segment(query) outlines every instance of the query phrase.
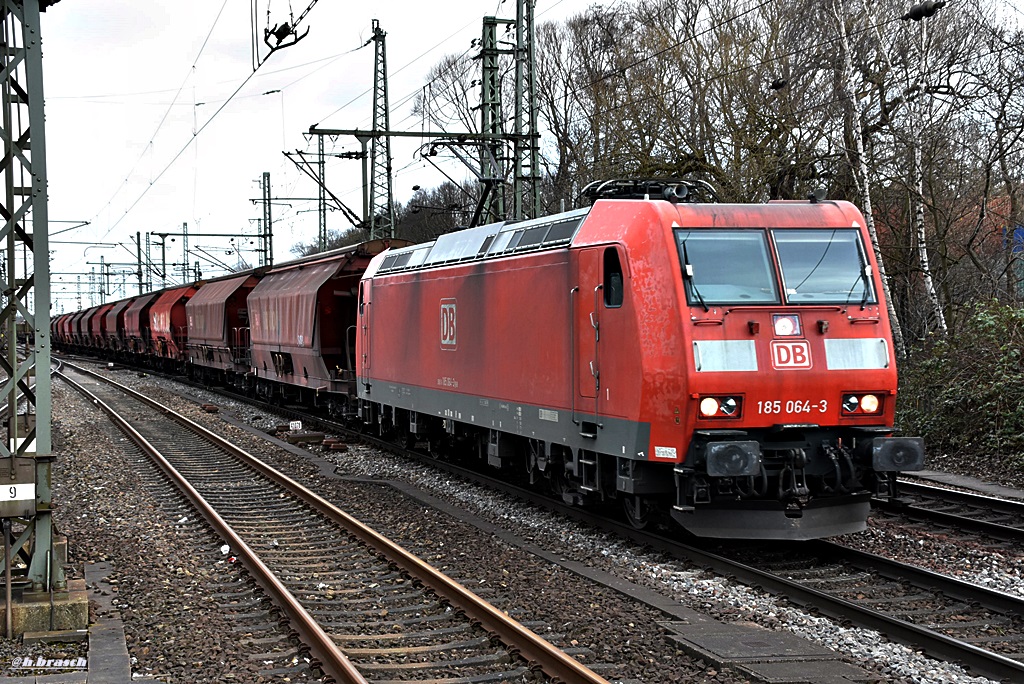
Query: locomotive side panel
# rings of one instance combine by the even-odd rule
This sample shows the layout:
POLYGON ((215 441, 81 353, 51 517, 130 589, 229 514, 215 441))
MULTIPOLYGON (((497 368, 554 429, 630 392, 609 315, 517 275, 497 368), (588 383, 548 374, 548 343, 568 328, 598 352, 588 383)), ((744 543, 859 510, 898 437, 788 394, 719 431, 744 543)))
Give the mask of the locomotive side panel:
POLYGON ((362 308, 361 325, 373 331, 360 339, 359 354, 370 359, 363 385, 395 384, 406 388, 399 395, 413 393, 402 407, 442 415, 456 408, 447 394, 480 400, 475 422, 492 423, 498 409, 488 402, 519 402, 565 412, 570 408, 568 330, 570 323, 566 301, 569 285, 567 252, 562 251, 514 258, 512 267, 499 269, 493 264, 481 262, 372 278, 372 300, 362 308))
MULTIPOLYGON (((629 408, 635 406, 636 394, 628 381, 600 387, 601 407, 595 411, 597 366, 591 351, 584 354, 597 335, 596 323, 607 338, 635 339, 625 316, 599 323, 601 294, 588 275, 581 286, 576 254, 559 249, 374 277, 363 281, 359 352, 362 363, 359 394, 363 399, 484 429, 537 440, 573 451, 585 449, 630 456, 646 449, 647 428, 631 419, 629 408), (599 438, 591 426, 598 421, 604 426, 599 438)), ((634 388, 639 374, 631 373, 634 388)))

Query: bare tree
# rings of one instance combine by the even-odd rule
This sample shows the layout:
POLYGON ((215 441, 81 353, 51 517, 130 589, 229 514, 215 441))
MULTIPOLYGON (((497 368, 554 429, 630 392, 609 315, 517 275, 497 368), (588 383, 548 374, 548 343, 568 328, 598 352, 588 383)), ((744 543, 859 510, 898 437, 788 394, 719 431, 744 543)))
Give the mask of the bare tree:
MULTIPOLYGON (((999 18, 996 0, 963 0, 919 24, 902 21, 908 0, 856 0, 849 2, 718 0, 637 0, 592 9, 562 22, 542 25, 537 32, 538 103, 543 137, 544 201, 549 210, 576 203, 581 187, 594 179, 628 176, 696 176, 715 184, 723 200, 742 202, 800 198, 822 186, 831 198, 855 200, 862 207, 887 288, 898 349, 960 320, 958 313, 975 296, 1021 297, 1021 250, 1011 240, 1022 218, 1021 169, 1024 162, 1024 66, 1018 46, 1024 36, 999 18)), ((464 58, 451 58, 438 66, 418 110, 436 124, 474 128, 472 72, 464 58)), ((423 223, 422 211, 405 219, 423 223)))
POLYGON ((853 173, 853 177, 861 197, 861 203, 872 245, 879 267, 880 277, 888 307, 888 313, 893 334, 894 349, 900 358, 906 357, 906 348, 901 323, 894 308, 885 268, 885 261, 880 246, 872 208, 871 190, 872 180, 867 164, 863 140, 862 112, 858 103, 851 56, 851 50, 846 26, 847 20, 845 5, 837 0, 833 0, 832 8, 835 16, 840 38, 839 47, 842 57, 842 75, 839 79, 839 85, 846 107, 847 114, 845 122, 849 130, 848 138, 853 142, 853 149, 847 148, 847 154, 853 173))

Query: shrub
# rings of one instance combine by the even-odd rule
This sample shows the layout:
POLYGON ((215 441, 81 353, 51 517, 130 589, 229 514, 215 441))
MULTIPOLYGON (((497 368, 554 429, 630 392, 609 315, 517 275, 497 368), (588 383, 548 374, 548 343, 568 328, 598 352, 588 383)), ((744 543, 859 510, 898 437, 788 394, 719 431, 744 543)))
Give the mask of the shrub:
POLYGON ((1024 371, 1020 352, 1024 344, 1024 309, 1003 305, 997 302, 976 304, 962 330, 936 342, 930 349, 920 350, 901 370, 901 393, 897 411, 897 423, 902 433, 924 436, 929 455, 978 456, 999 458, 1004 466, 1014 462, 1024 470, 1024 371))

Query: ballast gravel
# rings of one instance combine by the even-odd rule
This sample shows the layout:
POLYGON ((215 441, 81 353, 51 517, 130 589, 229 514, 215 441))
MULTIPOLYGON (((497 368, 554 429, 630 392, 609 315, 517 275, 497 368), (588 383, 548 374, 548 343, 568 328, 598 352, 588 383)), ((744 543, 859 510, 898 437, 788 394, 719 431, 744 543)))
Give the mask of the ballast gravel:
MULTIPOLYGON (((338 474, 406 482, 569 559, 585 563, 674 598, 684 605, 725 621, 744 621, 772 630, 787 630, 846 655, 857 664, 873 671, 881 681, 981 684, 990 680, 973 677, 957 666, 929 659, 872 631, 841 626, 832 620, 811 614, 767 594, 642 549, 633 544, 581 526, 499 494, 368 447, 353 444, 345 453, 317 452, 336 465, 338 474)), ((972 582, 1020 595, 1022 555, 1009 551, 999 552, 907 528, 891 521, 873 521, 866 532, 844 538, 842 542, 866 551, 892 556, 972 582)), ((705 682, 744 681, 696 662, 693 670, 681 672, 667 658, 663 634, 638 634, 626 620, 656 619, 616 605, 607 633, 598 630, 579 641, 593 652, 586 658, 613 663, 632 653, 632 671, 614 674, 633 677, 646 682, 698 681, 705 682), (620 651, 632 638, 637 647, 620 651), (639 664, 648 650, 650 663, 639 664)), ((217 428, 240 442, 249 436, 226 428, 221 418, 200 412, 196 402, 210 402, 256 428, 268 430, 282 420, 240 403, 200 391, 186 390, 167 381, 126 372, 116 373, 118 381, 143 388, 165 400, 175 397, 189 417, 217 428)), ((484 583, 491 583, 508 606, 548 591, 538 579, 552 574, 532 566, 520 576, 515 563, 523 563, 520 555, 507 550, 490 559, 490 573, 484 583)), ((111 534, 98 521, 99 514, 90 510, 92 524, 71 525, 72 546, 85 545, 89 554, 111 555, 104 545, 123 546, 147 542, 138 532, 111 534)), ((449 564, 445 571, 459 579, 480 571, 481 558, 466 544, 436 541, 433 561, 449 564)), ((97 420, 91 410, 61 396, 55 386, 55 417, 73 432, 97 420)), ((359 487, 315 477, 298 459, 251 440, 252 449, 266 452, 321 485, 356 491, 359 487)), ((423 521, 390 523, 399 542, 445 523, 424 509, 423 521)), ((163 613, 142 616, 143 624, 182 619, 189 625, 180 630, 203 629, 207 616, 163 613)), ((614 597, 577 595, 573 620, 612 602, 614 597)), ((116 516, 113 510, 102 517, 119 525, 144 519, 133 510, 116 516)), ((215 678, 175 679, 191 665, 184 657, 168 681, 222 681, 215 678)), ((190 560, 199 567, 213 559, 200 554, 190 560)), ((100 453, 92 469, 100 469, 110 458, 100 453)), ((181 551, 173 547, 151 552, 158 555, 181 551)), ((381 494, 377 502, 389 506, 392 499, 381 494)), ((59 511, 58 522, 76 511, 59 511)), ((157 562, 162 571, 176 560, 157 562)), ((99 486, 130 487, 135 485, 123 483, 99 486)), ((166 612, 167 608, 154 605, 149 610, 166 612)), ((565 584, 550 589, 564 592, 565 584)), ((566 598, 547 594, 552 601, 566 598)), ((139 571, 148 571, 144 561, 139 571)))
POLYGON ((221 541, 198 520, 181 497, 167 487, 153 487, 145 475, 152 467, 102 413, 61 382, 53 383, 54 486, 55 525, 69 540, 69 575, 82 577, 85 564, 110 560, 114 570, 98 588, 112 596, 112 603, 122 619, 134 678, 166 682, 233 682, 312 681, 306 662, 288 642, 289 634, 277 626, 278 615, 264 604, 245 574, 221 549, 221 541), (282 675, 267 674, 281 669, 282 675))

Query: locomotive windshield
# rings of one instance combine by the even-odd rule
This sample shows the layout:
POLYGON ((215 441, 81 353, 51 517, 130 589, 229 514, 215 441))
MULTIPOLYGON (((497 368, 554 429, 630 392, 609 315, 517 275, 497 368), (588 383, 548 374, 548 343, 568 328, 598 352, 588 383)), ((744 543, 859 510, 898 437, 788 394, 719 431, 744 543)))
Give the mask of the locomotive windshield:
MULTIPOLYGON (((773 256, 765 232, 761 230, 677 229, 675 233, 681 262, 687 299, 690 306, 703 306, 733 304, 776 304, 780 301, 773 256)), ((773 248, 779 262, 786 304, 858 304, 877 303, 860 235, 856 229, 773 229, 771 233, 773 248)))
POLYGON ((787 302, 794 304, 808 303, 823 304, 876 303, 866 260, 858 231, 854 229, 775 229, 772 233, 780 263, 787 302))
POLYGON ((704 229, 696 231, 676 230, 676 237, 684 275, 685 287, 689 303, 694 306, 701 305, 736 303, 778 303, 778 293, 764 232, 757 230, 731 230, 704 229))

